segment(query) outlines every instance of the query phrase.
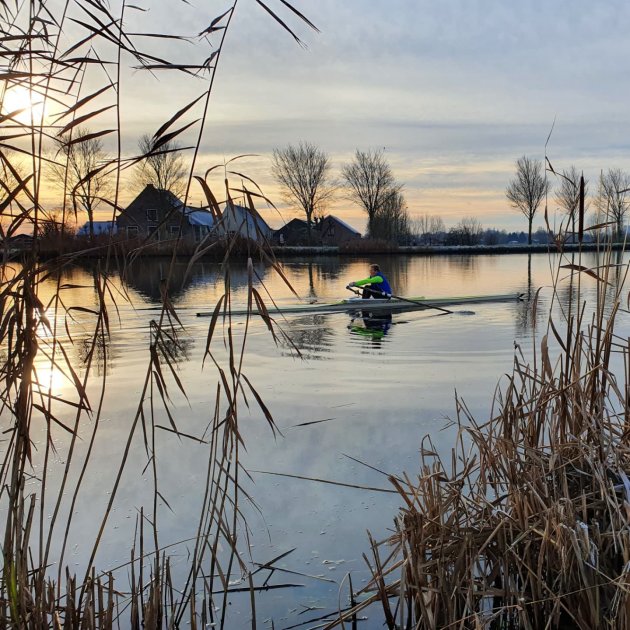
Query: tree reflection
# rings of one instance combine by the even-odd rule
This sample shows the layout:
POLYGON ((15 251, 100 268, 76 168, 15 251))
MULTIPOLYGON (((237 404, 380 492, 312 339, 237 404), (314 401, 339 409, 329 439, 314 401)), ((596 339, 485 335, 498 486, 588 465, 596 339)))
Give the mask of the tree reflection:
POLYGON ((515 309, 515 325, 518 332, 523 335, 543 324, 546 319, 545 313, 547 312, 546 308, 541 308, 545 303, 545 298, 541 295, 540 291, 534 289, 532 275, 532 255, 530 251, 527 257, 527 270, 526 283, 516 290, 523 295, 523 299, 518 302, 515 309))
POLYGON ((75 346, 78 359, 81 365, 91 370, 91 374, 99 377, 111 375, 110 374, 115 365, 114 360, 115 356, 110 337, 102 334, 97 336, 87 336, 79 339, 75 346))
POLYGON ((479 257, 475 255, 459 255, 457 256, 453 255, 445 257, 442 261, 447 263, 447 266, 458 274, 469 278, 478 275, 479 271, 479 257))
POLYGON ((314 314, 290 319, 283 327, 286 338, 279 338, 279 342, 284 351, 283 355, 294 355, 297 349, 303 358, 321 360, 327 359, 333 345, 334 331, 329 325, 330 317, 320 314, 314 314))
POLYGON ((193 339, 186 337, 182 337, 175 327, 163 323, 160 327, 153 319, 150 323, 151 339, 151 346, 155 351, 163 362, 175 365, 189 361, 190 357, 190 350, 194 344, 193 339))
POLYGON ((308 266, 308 275, 309 287, 308 296, 311 298, 316 298, 317 294, 315 288, 313 273, 313 263, 309 261, 308 266))
POLYGON ((121 270, 121 274, 127 284, 141 295, 147 298, 154 303, 159 303, 161 299, 161 283, 168 277, 168 293, 172 300, 180 300, 192 283, 198 281, 200 273, 205 282, 217 282, 222 280, 218 265, 205 265, 201 262, 195 265, 189 274, 188 264, 183 262, 176 262, 172 265, 168 260, 152 259, 138 259, 121 270))

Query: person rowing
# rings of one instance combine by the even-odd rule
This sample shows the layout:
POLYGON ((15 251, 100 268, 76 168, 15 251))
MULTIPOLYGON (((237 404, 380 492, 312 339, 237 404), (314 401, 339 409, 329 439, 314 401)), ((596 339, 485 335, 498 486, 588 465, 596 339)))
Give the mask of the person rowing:
POLYGON ((374 298, 383 299, 390 299, 392 291, 389 283, 387 279, 381 271, 379 265, 375 264, 371 264, 369 268, 370 276, 362 280, 351 282, 347 288, 356 287, 363 288, 362 297, 364 299, 374 298))

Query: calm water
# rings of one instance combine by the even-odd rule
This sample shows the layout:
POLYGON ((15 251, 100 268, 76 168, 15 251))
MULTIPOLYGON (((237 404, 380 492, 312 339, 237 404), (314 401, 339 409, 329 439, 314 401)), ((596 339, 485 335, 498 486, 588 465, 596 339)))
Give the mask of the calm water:
MULTIPOLYGON (((424 311, 394 315, 390 328, 373 330, 346 314, 288 316, 281 326, 301 352, 301 359, 286 341, 276 345, 260 320, 250 326, 244 370, 269 407, 282 434, 274 437, 258 407, 241 408, 241 429, 247 449, 243 461, 253 478, 243 483, 261 511, 244 505, 250 530, 249 554, 244 534, 240 543, 245 556, 262 563, 294 548, 278 565, 307 575, 275 574, 269 583, 290 583, 304 586, 259 594, 256 615, 261 625, 282 628, 305 622, 346 601, 348 581, 339 587, 349 571, 356 589, 368 576, 361 554, 368 551, 367 529, 379 540, 391 530, 400 502, 395 495, 267 474, 280 473, 388 489, 387 477, 357 460, 386 473, 418 475, 420 442, 426 435, 445 456, 453 444, 454 430, 445 426, 455 415, 455 395, 461 397, 477 420, 488 418, 497 382, 512 368, 515 343, 528 355, 537 339, 533 325, 546 323, 551 281, 550 260, 544 255, 501 256, 292 260, 281 264, 299 296, 328 300, 347 295, 346 283, 366 276, 368 262, 380 262, 397 294, 429 297, 531 291, 541 287, 539 321, 533 322, 529 302, 514 302, 456 307, 453 316, 424 311)), ((93 371, 106 377, 101 425, 95 451, 73 523, 69 561, 79 568, 87 550, 82 547, 102 514, 139 398, 148 359, 149 321, 159 315, 159 281, 166 273, 167 263, 141 261, 128 275, 130 304, 119 298, 119 319, 112 315, 111 358, 93 371)), ((201 437, 209 423, 217 382, 216 371, 202 360, 209 320, 196 317, 196 311, 211 309, 224 286, 219 266, 207 263, 195 265, 184 282, 185 264, 175 267, 172 295, 184 328, 185 350, 179 358, 178 374, 186 389, 188 401, 172 387, 174 414, 181 432, 201 437)), ((156 445, 161 492, 171 508, 161 504, 158 520, 162 546, 194 535, 206 470, 208 447, 162 432, 156 445)), ((142 437, 139 431, 97 562, 104 569, 128 561, 132 529, 141 506, 151 512, 151 482, 142 437)), ((62 279, 74 287, 63 291, 65 306, 95 304, 93 290, 78 286, 91 284, 90 270, 75 268, 62 279)), ((261 284, 281 304, 296 301, 289 290, 267 266, 255 267, 261 284)), ((54 434, 58 450, 49 469, 54 479, 67 455, 67 437, 60 431, 54 434)), ((232 600, 232 623, 235 628, 248 624, 249 608, 237 594, 232 600)), ((247 274, 245 268, 232 268, 235 305, 246 297, 247 274)), ((71 322, 76 365, 80 365, 82 341, 90 332, 78 322, 71 322)), ((52 371, 53 394, 62 396, 72 389, 61 374, 52 371)), ((92 425, 85 421, 78 450, 84 455, 92 425)), ((381 617, 375 609, 362 627, 381 627, 381 617)), ((94 379, 91 391, 93 405, 100 395, 100 379, 94 379)), ((185 563, 189 547, 181 545, 172 551, 185 563)), ((36 444, 42 452, 46 433, 41 430, 36 444)), ((157 425, 169 422, 158 408, 157 425)), ((242 335, 243 321, 235 324, 236 336, 242 335)), ((220 344, 214 345, 220 361, 224 355, 220 344)), ((593 280, 584 280, 588 292, 593 290, 593 280)))

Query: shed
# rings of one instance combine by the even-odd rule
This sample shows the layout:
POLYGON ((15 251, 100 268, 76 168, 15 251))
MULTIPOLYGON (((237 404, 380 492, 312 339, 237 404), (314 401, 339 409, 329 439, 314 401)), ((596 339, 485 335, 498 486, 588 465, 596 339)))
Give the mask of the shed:
MULTIPOLYGON (((290 245, 299 245, 307 243, 308 239, 308 229, 307 222, 301 219, 295 218, 287 223, 281 228, 274 232, 273 239, 276 243, 290 245)), ((313 228, 313 238, 319 240, 318 236, 313 228)))

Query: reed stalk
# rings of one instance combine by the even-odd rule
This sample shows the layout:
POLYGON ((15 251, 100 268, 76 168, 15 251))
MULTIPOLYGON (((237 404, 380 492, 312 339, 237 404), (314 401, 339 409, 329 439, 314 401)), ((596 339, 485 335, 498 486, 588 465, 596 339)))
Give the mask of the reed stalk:
MULTIPOLYGON (((249 305, 256 303, 271 334, 275 336, 275 324, 266 313, 263 298, 254 285, 252 258, 263 257, 284 277, 280 268, 268 255, 269 247, 246 239, 224 237, 220 198, 230 205, 236 191, 247 199, 247 212, 257 216, 253 198, 265 200, 262 191, 231 184, 229 165, 224 165, 224 188, 220 195, 206 177, 216 169, 200 163, 200 152, 219 63, 239 2, 234 0, 218 15, 206 16, 193 35, 131 31, 125 24, 136 7, 123 2, 115 5, 88 0, 44 1, 0 4, 2 55, 0 170, 0 236, 2 251, 0 298, 0 410, 5 441, 0 469, 0 506, 3 517, 0 580, 0 628, 53 628, 178 627, 189 621, 192 627, 228 626, 227 585, 235 573, 249 575, 254 609, 252 570, 240 560, 237 531, 242 520, 239 453, 246 440, 239 421, 241 403, 253 397, 273 432, 274 420, 243 369, 247 335, 238 347, 232 334, 229 260, 236 254, 250 258, 249 305), (186 203, 192 186, 199 186, 216 221, 215 233, 189 253, 191 264, 214 248, 222 254, 225 272, 224 290, 207 333, 204 358, 216 369, 208 375, 211 397, 207 441, 181 431, 171 400, 172 390, 187 395, 177 369, 178 356, 185 351, 183 328, 170 296, 172 272, 166 273, 161 292, 162 310, 150 327, 143 384, 114 464, 114 481, 103 513, 95 516, 95 539, 82 541, 91 551, 77 575, 65 564, 76 505, 80 502, 86 479, 98 474, 91 455, 100 438, 108 370, 99 375, 94 365, 108 360, 111 327, 119 324, 119 304, 128 300, 124 270, 155 244, 148 239, 121 243, 110 237, 93 237, 76 250, 63 253, 67 226, 82 205, 91 213, 95 204, 108 208, 113 218, 121 209, 128 170, 148 155, 124 155, 123 134, 128 116, 123 105, 129 70, 167 76, 177 74, 201 86, 200 93, 187 103, 167 102, 168 114, 152 138, 152 152, 176 139, 192 137, 186 203), (181 584, 174 574, 170 553, 176 543, 160 539, 160 503, 167 504, 158 472, 160 418, 181 439, 207 443, 208 468, 193 531, 185 542, 194 545, 181 584), (135 535, 129 542, 129 563, 119 567, 97 566, 97 558, 128 463, 133 444, 143 443, 153 491, 140 508, 135 535), (99 259, 93 273, 94 305, 69 306, 64 298, 72 287, 63 284, 63 272, 85 256, 99 259), (74 179, 72 154, 99 141, 114 149, 74 179), (6 109, 12 95, 22 90, 44 104, 39 118, 35 108, 6 109), (61 372, 73 390, 62 398, 54 395, 47 373, 61 372), (63 449, 65 460, 60 480, 51 480, 48 470, 57 448, 63 449), (166 40, 179 47, 176 63, 154 52, 166 40), (32 247, 16 252, 11 240, 21 233, 33 236, 32 247), (78 317, 89 332, 88 338, 75 338, 75 321, 78 317), (34 434, 46 435, 43 453, 34 450, 34 434), (225 361, 214 354, 217 344, 228 349, 225 361), (73 350, 82 343, 83 362, 78 364, 73 350), (87 454, 78 455, 78 441, 87 441, 87 454), (88 421, 92 427, 88 440, 82 428, 88 421), (50 251, 40 251, 49 241, 58 244, 50 251), (86 199, 86 190, 104 191, 86 199), (50 186, 51 173, 55 176, 56 188, 50 186)), ((288 20, 262 1, 257 2, 274 22, 300 42, 288 20)), ((282 3, 290 18, 315 28, 293 5, 282 3)), ((169 248, 171 256, 189 246, 176 240, 169 248)))
MULTIPOLYGON (((618 332, 618 317, 625 304, 627 268, 615 259, 611 249, 602 248, 597 268, 588 268, 561 253, 552 297, 559 302, 560 293, 568 284, 571 297, 567 307, 553 308, 544 331, 535 331, 530 358, 517 351, 512 372, 499 389, 491 418, 481 422, 473 417, 462 400, 456 399, 458 440, 449 457, 439 455, 426 437, 421 449, 421 469, 415 477, 389 478, 394 488, 399 492, 403 506, 395 521, 395 533, 378 544, 370 539, 372 581, 356 595, 361 602, 340 613, 328 629, 347 621, 371 604, 381 607, 387 628, 484 628, 488 629, 555 628, 626 628, 630 626, 630 453, 628 411, 630 340, 618 332), (597 304, 587 304, 583 292, 584 278, 596 283, 597 304)), ((530 307, 538 309, 536 298, 530 307)))

